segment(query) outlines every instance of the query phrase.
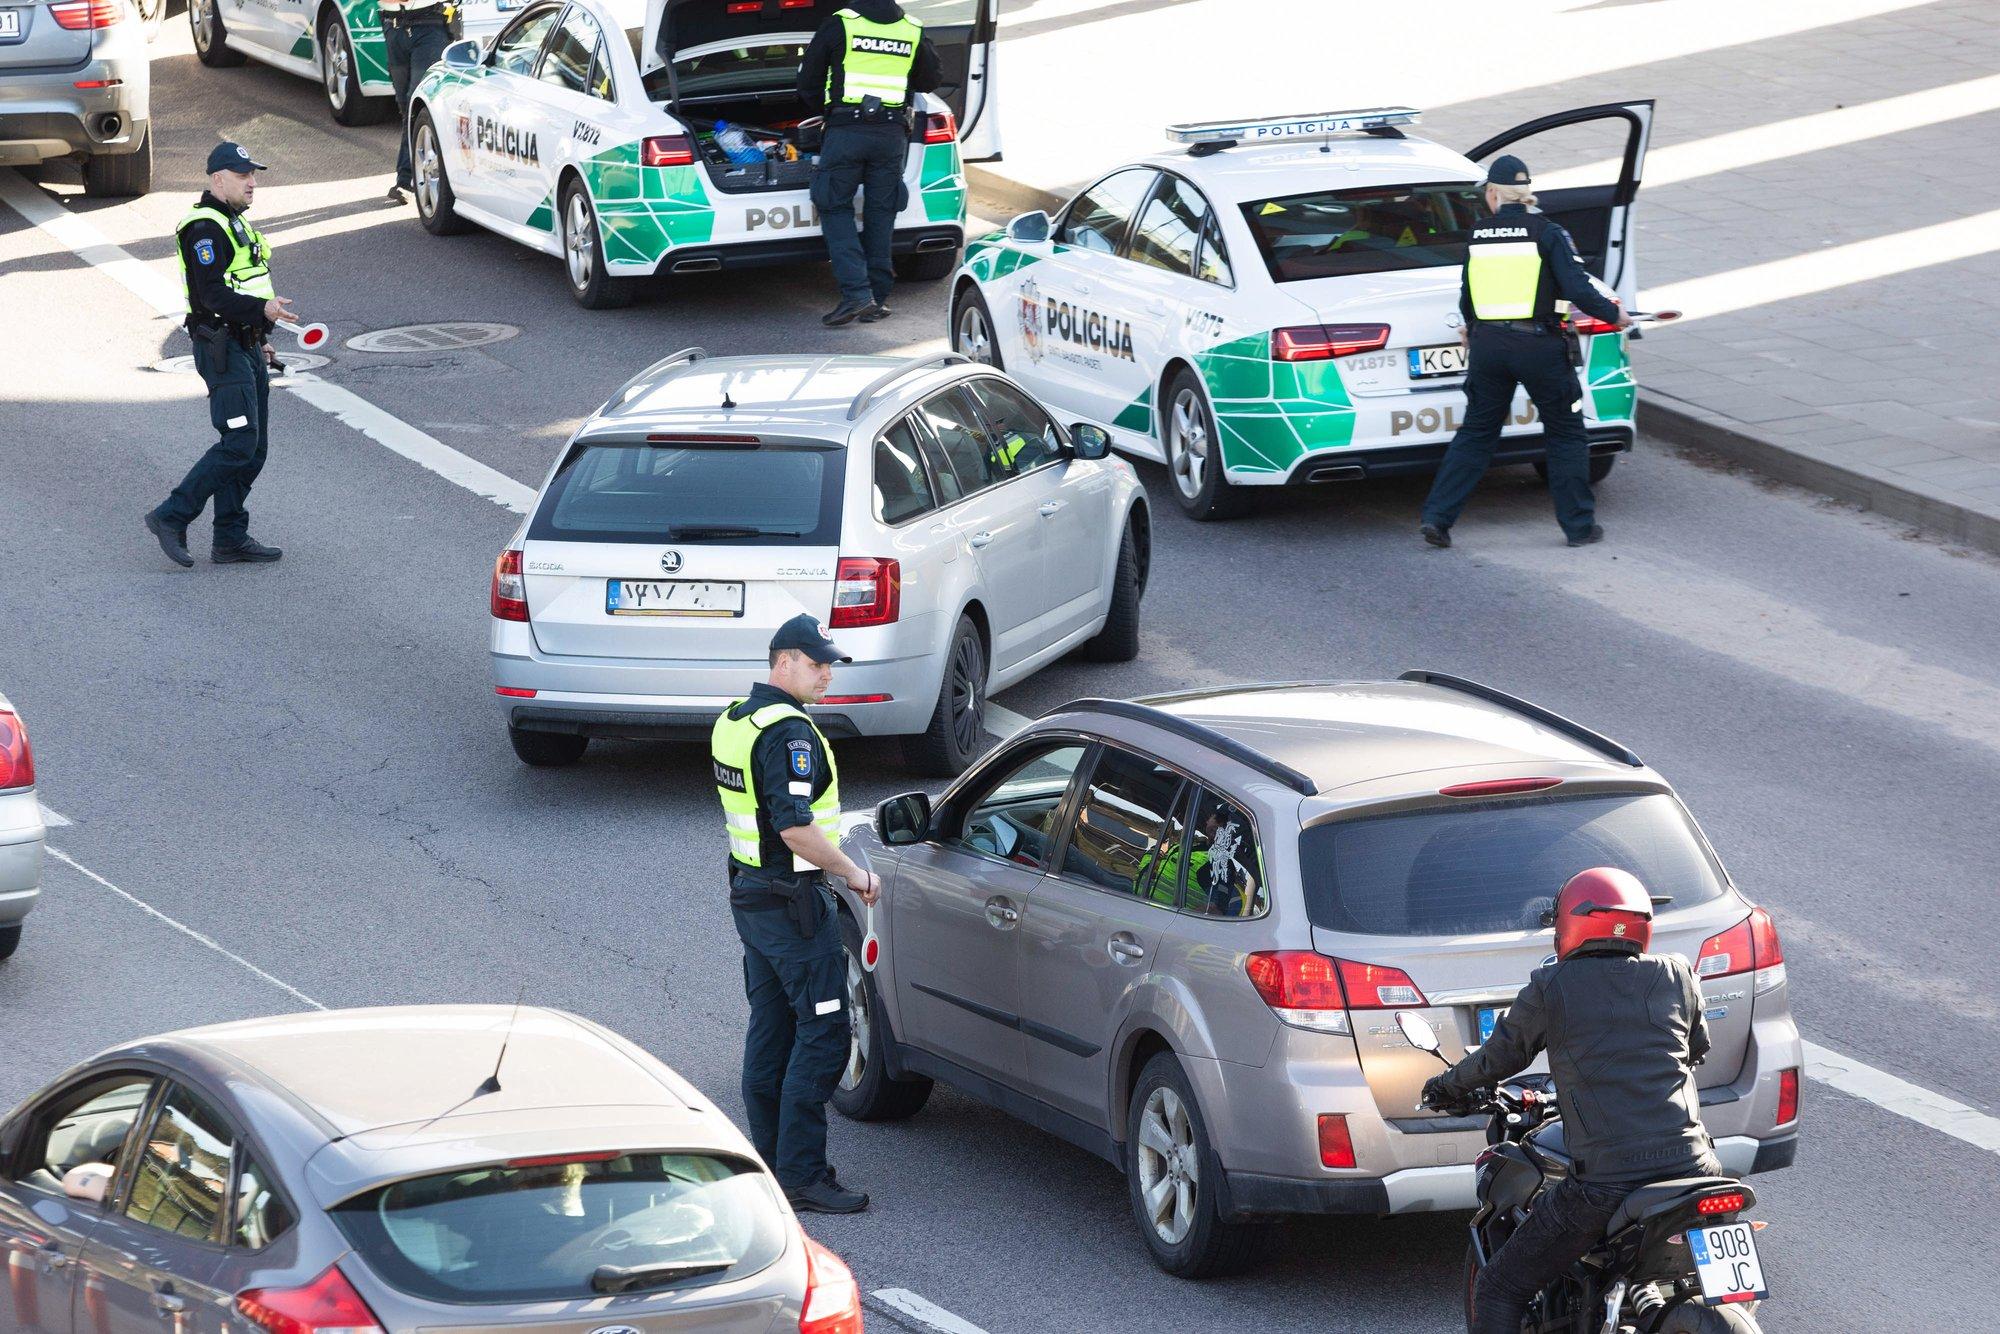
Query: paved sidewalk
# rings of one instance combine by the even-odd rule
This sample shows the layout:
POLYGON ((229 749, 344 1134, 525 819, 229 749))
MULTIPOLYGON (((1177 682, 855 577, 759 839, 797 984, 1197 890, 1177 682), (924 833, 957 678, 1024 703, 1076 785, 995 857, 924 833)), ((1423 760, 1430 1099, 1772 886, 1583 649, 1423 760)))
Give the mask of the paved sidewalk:
MULTIPOLYGON (((2000 32, 1990 0, 1771 0, 1749 8, 1716 0, 1526 0, 1503 16, 1448 5, 1424 23, 1406 15, 1335 21, 1318 0, 1038 0, 1004 20, 1001 60, 1006 161, 974 170, 988 212, 1068 195, 1097 169, 1157 145, 1157 127, 1173 120, 1402 100, 1425 109, 1424 134, 1460 146, 1549 111, 1642 96, 1659 101, 1637 240, 1645 304, 1686 308, 1689 318, 1635 344, 1647 436, 1708 450, 1957 540, 2000 552, 2000 95, 2000 32), (1088 109, 1110 97, 1123 108, 1112 123, 1092 120, 1088 109), (1524 53, 1524 27, 1551 53, 1538 65, 1524 53)), ((1542 144, 1538 178, 1600 158, 1609 144, 1585 136, 1573 144, 1542 144)))

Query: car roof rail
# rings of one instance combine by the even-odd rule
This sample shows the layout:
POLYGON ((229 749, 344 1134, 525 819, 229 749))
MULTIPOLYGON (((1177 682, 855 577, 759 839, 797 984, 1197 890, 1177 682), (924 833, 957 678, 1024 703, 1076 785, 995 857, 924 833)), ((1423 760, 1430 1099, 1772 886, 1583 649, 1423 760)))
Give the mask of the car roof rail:
POLYGON ((1169 712, 1133 701, 1097 698, 1084 698, 1061 705, 1047 713, 1080 712, 1097 713, 1144 723, 1170 732, 1214 750, 1303 795, 1316 795, 1319 789, 1317 783, 1299 770, 1261 753, 1213 728, 1169 712))
POLYGON ((1492 687, 1462 677, 1420 669, 1402 672, 1398 679, 1457 691, 1500 706, 1567 736, 1608 757, 1633 767, 1644 767, 1644 761, 1631 749, 1562 715, 1492 687))
POLYGON ((632 376, 611 395, 608 401, 622 406, 635 388, 651 380, 660 373, 679 365, 688 365, 706 359, 709 355, 705 348, 697 345, 683 348, 657 360, 632 376))
POLYGON ((853 399, 846 416, 848 421, 855 421, 876 397, 899 380, 919 370, 935 366, 947 366, 955 364, 971 364, 969 357, 955 352, 944 352, 915 357, 892 368, 863 388, 853 399))

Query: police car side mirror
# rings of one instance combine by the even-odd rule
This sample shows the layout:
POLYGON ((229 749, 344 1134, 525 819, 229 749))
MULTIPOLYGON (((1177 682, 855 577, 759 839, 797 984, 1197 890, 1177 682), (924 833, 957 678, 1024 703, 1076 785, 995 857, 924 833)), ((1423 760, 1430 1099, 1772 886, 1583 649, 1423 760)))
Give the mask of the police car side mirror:
POLYGON ((1030 243, 1042 243, 1050 239, 1053 224, 1048 214, 1038 209, 1018 215, 1007 224, 1008 239, 1030 243))
POLYGON ((904 846, 923 842, 929 834, 931 815, 930 799, 924 792, 914 792, 893 797, 883 802, 876 810, 876 830, 885 846, 904 846))
POLYGON ((1079 460, 1098 460, 1107 457, 1111 448, 1111 440, 1107 431, 1097 426, 1080 422, 1071 425, 1069 433, 1072 451, 1079 460))
POLYGON ((455 42, 447 46, 441 54, 440 62, 449 68, 465 70, 475 68, 480 64, 482 52, 480 41, 468 39, 455 42))

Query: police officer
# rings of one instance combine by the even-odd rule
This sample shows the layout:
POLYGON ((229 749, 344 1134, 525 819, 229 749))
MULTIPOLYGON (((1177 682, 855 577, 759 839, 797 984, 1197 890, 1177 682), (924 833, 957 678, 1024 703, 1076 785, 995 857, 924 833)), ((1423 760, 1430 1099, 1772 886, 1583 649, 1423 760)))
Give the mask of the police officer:
POLYGON ((1542 422, 1547 456, 1547 480, 1568 545, 1575 548, 1602 540, 1604 530, 1595 523, 1579 383, 1570 359, 1569 335, 1562 329, 1560 308, 1572 303, 1587 314, 1621 328, 1631 324, 1612 292, 1585 270, 1565 229, 1535 210, 1529 171, 1519 158, 1504 154, 1492 163, 1484 192, 1491 217, 1471 229, 1460 299, 1468 350, 1466 416, 1450 443, 1423 508, 1420 532, 1432 546, 1450 547, 1450 529, 1489 466, 1517 384, 1525 388, 1542 422))
POLYGON ((281 368, 266 338, 276 323, 297 321, 288 299, 276 297, 270 275, 268 241, 242 218, 255 196, 255 173, 265 169, 240 145, 225 141, 212 150, 207 161, 209 188, 177 226, 178 253, 189 310, 185 325, 192 338, 195 367, 207 386, 212 423, 219 437, 167 498, 144 518, 166 556, 184 568, 195 564, 186 546, 186 527, 214 499, 212 560, 217 563, 277 561, 283 552, 249 537, 246 498, 264 463, 268 447, 269 369, 281 368))
POLYGON ((810 110, 824 113, 827 127, 811 189, 841 297, 838 306, 822 318, 827 327, 880 320, 891 314, 886 303, 894 278, 891 245, 895 218, 905 202, 902 177, 910 139, 912 94, 933 91, 941 81, 940 62, 919 21, 906 15, 894 0, 854 0, 822 24, 806 50, 798 81, 798 95, 810 110), (853 202, 858 189, 864 193, 862 225, 857 235, 853 202))
POLYGON ((722 713, 712 732, 713 767, 727 826, 731 910, 744 950, 745 984, 751 1010, 741 1084, 752 1140, 797 1210, 848 1214, 867 1208, 868 1196, 840 1184, 826 1158, 826 1105, 849 1054, 849 1018, 845 1008, 845 961, 835 906, 824 876, 839 875, 867 904, 875 903, 880 881, 839 850, 839 778, 831 747, 803 708, 822 699, 831 684, 833 663, 849 661, 810 616, 801 615, 782 625, 769 644, 770 678, 722 713))
POLYGON ((401 126, 395 181, 386 194, 389 201, 400 204, 414 187, 408 111, 412 89, 441 58, 443 51, 459 30, 457 0, 380 0, 379 7, 386 57, 401 126))

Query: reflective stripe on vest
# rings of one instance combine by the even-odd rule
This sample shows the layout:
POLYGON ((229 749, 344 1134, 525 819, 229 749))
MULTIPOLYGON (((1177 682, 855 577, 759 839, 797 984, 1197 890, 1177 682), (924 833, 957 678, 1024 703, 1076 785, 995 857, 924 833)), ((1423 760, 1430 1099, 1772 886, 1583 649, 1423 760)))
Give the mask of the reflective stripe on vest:
POLYGON ((268 301, 276 297, 269 270, 269 244, 261 234, 242 221, 214 208, 197 204, 176 226, 176 256, 190 310, 195 307, 184 254, 179 243, 181 235, 193 223, 204 220, 218 223, 231 247, 231 258, 224 275, 225 282, 234 291, 268 301), (247 241, 241 239, 241 233, 247 233, 247 241))
MULTIPOLYGON (((831 842, 839 842, 840 816, 838 771, 831 746, 805 711, 786 703, 768 705, 742 718, 730 716, 743 701, 736 701, 719 716, 713 729, 711 742, 714 776, 726 820, 731 860, 749 868, 763 868, 760 803, 751 772, 754 747, 762 731, 782 719, 803 718, 813 730, 830 772, 826 790, 810 803, 814 822, 831 842)), ((811 872, 818 868, 794 854, 791 869, 795 872, 811 872)))
MULTIPOLYGON (((887 107, 901 107, 908 98, 908 85, 921 35, 921 23, 906 16, 891 23, 876 23, 847 8, 837 11, 844 33, 841 104, 858 106, 867 96, 875 96, 887 107)), ((829 71, 826 95, 832 100, 832 75, 829 71)))
POLYGON ((1475 318, 1487 321, 1527 320, 1532 318, 1543 263, 1535 239, 1482 242, 1475 240, 1468 246, 1466 277, 1475 318))

